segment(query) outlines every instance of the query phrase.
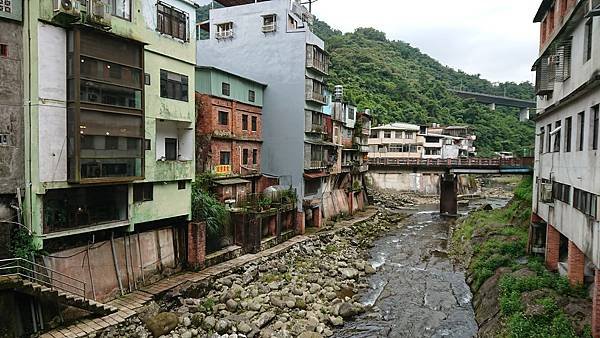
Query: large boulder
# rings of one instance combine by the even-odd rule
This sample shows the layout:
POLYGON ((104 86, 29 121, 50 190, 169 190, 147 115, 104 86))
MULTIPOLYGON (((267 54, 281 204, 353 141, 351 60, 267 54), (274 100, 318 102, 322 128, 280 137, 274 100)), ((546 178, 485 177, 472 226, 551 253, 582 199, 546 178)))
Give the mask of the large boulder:
POLYGON ((154 337, 159 337, 165 335, 169 333, 176 328, 179 323, 177 315, 173 313, 167 312, 163 312, 147 320, 146 323, 147 328, 151 331, 154 337))

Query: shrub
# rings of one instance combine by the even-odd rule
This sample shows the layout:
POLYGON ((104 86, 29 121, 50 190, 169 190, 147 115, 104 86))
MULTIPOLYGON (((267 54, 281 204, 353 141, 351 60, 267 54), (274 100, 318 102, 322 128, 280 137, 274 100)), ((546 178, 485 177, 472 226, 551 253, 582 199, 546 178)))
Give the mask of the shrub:
POLYGON ((201 186, 206 183, 197 181, 192 185, 192 219, 197 222, 201 221, 206 222, 207 234, 210 237, 215 237, 221 234, 223 228, 228 221, 228 212, 223 204, 221 204, 218 200, 201 186))

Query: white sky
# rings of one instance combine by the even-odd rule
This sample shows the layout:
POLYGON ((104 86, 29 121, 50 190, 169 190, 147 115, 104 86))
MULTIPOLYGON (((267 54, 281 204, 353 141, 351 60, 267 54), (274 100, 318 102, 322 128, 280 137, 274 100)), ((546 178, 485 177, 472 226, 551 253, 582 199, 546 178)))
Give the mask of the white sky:
POLYGON ((533 23, 533 18, 542 0, 456 0, 452 1, 432 0, 318 0, 313 6, 313 13, 331 26, 344 32, 350 32, 359 27, 373 27, 386 33, 388 39, 405 41, 448 66, 460 69, 470 74, 481 74, 482 78, 492 81, 534 81, 531 66, 538 55, 539 25, 533 23))

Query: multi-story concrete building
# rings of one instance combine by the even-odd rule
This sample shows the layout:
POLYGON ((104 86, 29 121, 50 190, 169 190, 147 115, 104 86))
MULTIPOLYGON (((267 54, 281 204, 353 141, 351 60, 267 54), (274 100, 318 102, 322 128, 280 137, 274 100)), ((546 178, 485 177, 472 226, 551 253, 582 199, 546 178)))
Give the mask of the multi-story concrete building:
MULTIPOLYGON (((289 178, 284 184, 294 186, 298 195, 298 207, 302 206, 302 201, 322 189, 323 177, 328 176, 324 159, 328 157, 322 144, 315 144, 302 127, 310 121, 311 127, 322 122, 322 108, 326 103, 324 78, 328 73, 328 58, 324 50, 324 42, 311 32, 309 25, 313 15, 297 0, 274 0, 257 2, 253 0, 218 0, 225 7, 210 10, 209 19, 199 27, 208 30, 207 39, 198 41, 198 65, 216 67, 228 72, 244 76, 268 85, 264 92, 263 105, 263 144, 261 166, 263 172, 270 175, 289 178)), ((304 215, 301 211, 297 221, 302 228, 304 222, 304 215)), ((317 132, 318 128, 310 131, 317 132)))
POLYGON ((191 182, 194 176, 194 142, 195 108, 194 96, 196 43, 195 30, 195 3, 187 0, 110 1, 110 6, 101 0, 71 1, 27 1, 25 20, 27 33, 24 39, 26 53, 32 61, 25 75, 26 82, 25 109, 26 209, 25 218, 39 247, 54 255, 42 258, 47 266, 85 281, 91 286, 88 296, 103 299, 132 288, 146 274, 176 268, 185 257, 183 241, 191 214, 191 182))
POLYGON ((204 67, 198 67, 196 71, 196 93, 197 119, 196 140, 197 172, 213 172, 217 177, 217 194, 221 201, 242 197, 247 193, 256 193, 261 172, 262 124, 262 114, 263 92, 266 85, 237 75, 214 68, 204 67))
POLYGON ((368 142, 369 146, 369 158, 421 158, 424 152, 425 138, 420 132, 421 126, 403 123, 394 123, 372 128, 368 142))
POLYGON ((12 229, 23 223, 21 216, 22 201, 20 197, 24 197, 24 131, 23 108, 23 48, 22 1, 11 1, 0 4, 0 73, 3 77, 0 81, 0 219, 5 221, 0 222, 0 240, 3 244, 0 249, 0 258, 9 256, 10 241, 12 229))
POLYGON ((600 337, 599 299, 600 295, 600 237, 599 228, 600 162, 599 149, 600 121, 600 17, 600 0, 579 0, 551 1, 543 0, 533 22, 541 22, 539 57, 535 63, 538 112, 535 118, 536 126, 536 139, 532 227, 534 236, 530 247, 534 252, 545 253, 547 268, 566 274, 573 285, 595 280, 594 303, 592 330, 595 337, 600 337))

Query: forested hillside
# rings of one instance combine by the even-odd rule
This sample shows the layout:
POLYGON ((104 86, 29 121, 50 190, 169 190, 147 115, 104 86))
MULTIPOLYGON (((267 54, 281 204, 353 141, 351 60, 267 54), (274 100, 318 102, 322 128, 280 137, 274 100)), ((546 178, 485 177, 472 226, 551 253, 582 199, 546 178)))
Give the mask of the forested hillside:
POLYGON ((524 148, 530 148, 534 141, 534 132, 533 123, 519 123, 517 110, 504 108, 493 111, 470 100, 463 100, 452 93, 449 89, 460 89, 499 95, 505 95, 525 99, 534 99, 534 87, 528 82, 518 84, 510 82, 495 85, 477 75, 470 75, 445 66, 417 49, 402 41, 389 41, 384 33, 371 28, 359 28, 355 32, 343 34, 317 19, 312 30, 325 41, 332 63, 328 83, 331 88, 335 85, 344 85, 346 99, 363 108, 370 108, 379 124, 398 121, 414 123, 468 124, 473 127, 478 137, 477 146, 481 155, 488 155, 494 151, 513 151, 522 155, 524 148))

